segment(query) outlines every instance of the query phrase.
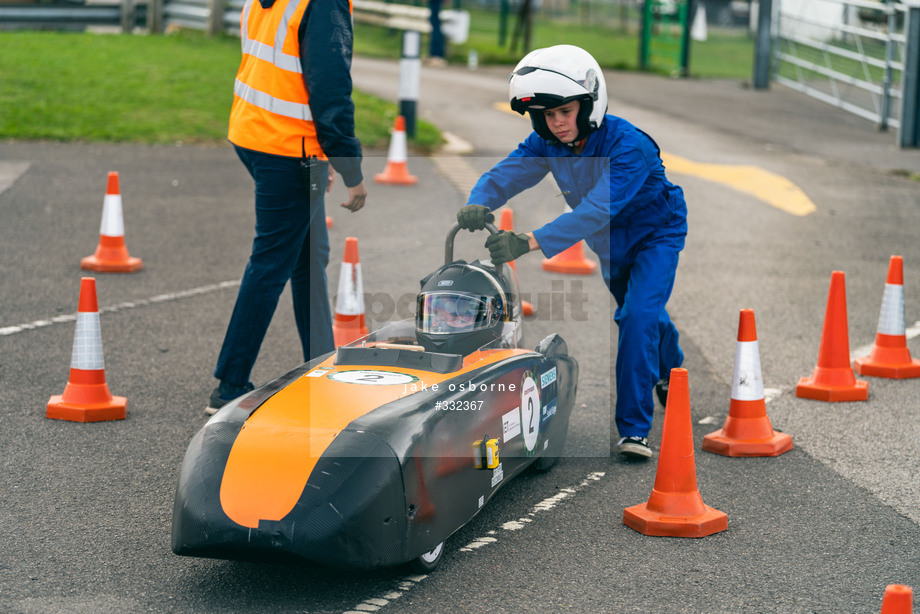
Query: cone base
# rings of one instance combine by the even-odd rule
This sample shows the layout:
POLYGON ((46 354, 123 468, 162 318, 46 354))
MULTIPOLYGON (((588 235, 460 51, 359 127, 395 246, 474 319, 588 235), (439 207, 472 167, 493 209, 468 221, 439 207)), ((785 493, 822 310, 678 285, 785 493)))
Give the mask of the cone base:
POLYGON ((115 261, 99 259, 95 255, 86 257, 81 260, 81 269, 99 272, 134 272, 142 269, 142 261, 140 258, 130 257, 124 260, 115 261))
POLYGON ((720 429, 703 437, 702 450, 730 457, 771 457, 778 456, 792 449, 793 445, 791 436, 787 434, 774 432, 773 436, 768 438, 743 440, 725 436, 724 429, 720 429))
POLYGON ((408 170, 401 168, 394 168, 391 164, 381 173, 375 175, 374 179, 376 183, 395 185, 414 185, 419 181, 416 176, 409 174, 408 170))
POLYGON ((871 361, 871 355, 867 357, 855 359, 853 364, 855 372, 861 375, 887 378, 894 379, 906 379, 920 377, 920 360, 914 359, 906 363, 885 363, 871 361))
POLYGON ((803 377, 798 382, 795 393, 797 397, 815 400, 830 402, 864 401, 868 400, 868 381, 856 380, 852 386, 836 386, 816 383, 815 377, 803 377))
POLYGON ((645 535, 653 536, 684 537, 698 538, 707 536, 727 529, 727 514, 713 508, 704 505, 705 511, 701 514, 689 517, 685 516, 669 516, 650 511, 647 503, 624 508, 623 524, 645 535))
POLYGON ((46 418, 78 422, 94 422, 116 420, 126 419, 126 409, 127 401, 126 397, 113 396, 110 402, 94 404, 76 404, 63 401, 63 395, 54 395, 49 400, 46 410, 46 418))
POLYGON ((555 257, 543 261, 542 267, 545 271, 556 272, 565 274, 586 275, 592 274, 596 268, 596 263, 589 260, 581 261, 583 262, 574 261, 558 260, 554 261, 555 257))

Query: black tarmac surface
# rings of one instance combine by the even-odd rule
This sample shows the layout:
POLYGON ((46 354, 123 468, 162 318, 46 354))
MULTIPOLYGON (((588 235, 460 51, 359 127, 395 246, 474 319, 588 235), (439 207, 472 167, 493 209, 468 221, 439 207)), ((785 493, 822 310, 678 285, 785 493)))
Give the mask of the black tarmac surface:
MULTIPOLYGON (((653 135, 666 153, 700 163, 756 166, 786 178, 807 194, 817 211, 796 217, 723 184, 694 174, 673 174, 690 202, 690 232, 669 310, 680 329, 689 373, 697 476, 704 502, 729 514, 728 530, 702 539, 649 538, 622 525, 622 509, 649 499, 657 464, 628 462, 610 454, 615 342, 611 303, 598 274, 577 278, 545 273, 536 253, 518 262, 518 275, 539 314, 525 325, 529 344, 560 331, 583 369, 565 457, 549 475, 530 473, 510 483, 472 522, 450 539, 442 566, 424 578, 399 568, 355 575, 309 565, 247 563, 177 557, 170 552, 172 500, 184 449, 202 423, 216 358, 253 235, 252 185, 230 147, 107 145, 0 142, 0 611, 17 613, 148 612, 828 612, 879 612, 886 584, 920 585, 920 382, 870 378, 868 402, 829 404, 795 398, 794 385, 815 367, 831 271, 846 271, 850 352, 866 351, 873 342, 890 255, 904 256, 907 327, 920 319, 920 213, 919 152, 897 150, 895 134, 787 90, 755 91, 736 81, 684 80, 612 72, 607 75, 611 109, 653 135), (106 173, 120 172, 128 248, 145 262, 141 273, 96 275, 108 383, 113 393, 128 397, 128 418, 118 422, 79 424, 45 419, 45 405, 67 382, 80 277, 79 263, 97 244, 106 173), (770 417, 775 427, 791 434, 796 448, 776 459, 730 459, 700 451, 701 437, 721 426, 729 407, 739 308, 754 308, 770 417), (574 314, 564 296, 585 292, 585 314, 574 314)), ((492 106, 505 101, 507 70, 423 69, 419 114, 457 137, 441 156, 408 159, 417 187, 377 186, 372 177, 386 166, 386 151, 367 152, 368 205, 355 215, 337 207, 344 197, 340 184, 327 201, 333 259, 327 273, 334 294, 345 236, 358 236, 370 325, 410 316, 397 307, 443 259, 443 237, 472 180, 528 133, 528 122, 492 106)), ((284 294, 252 378, 260 385, 301 362, 288 293, 284 294)), ((561 212, 563 204, 548 181, 513 202, 516 230, 531 230, 561 212)), ((353 69, 357 88, 396 100, 397 63, 357 58, 353 69)), ((484 254, 476 235, 465 235, 457 255, 484 254)), ((657 453, 663 412, 658 408, 652 442, 657 453)))

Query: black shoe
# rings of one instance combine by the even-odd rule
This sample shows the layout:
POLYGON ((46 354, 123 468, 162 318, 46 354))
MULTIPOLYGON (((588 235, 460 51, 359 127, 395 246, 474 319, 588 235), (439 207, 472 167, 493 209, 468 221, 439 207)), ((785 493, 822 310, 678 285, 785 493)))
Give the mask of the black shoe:
POLYGON ((668 395, 669 383, 669 379, 660 379, 655 386, 655 391, 659 401, 661 403, 662 407, 666 407, 668 395))
POLYGON ((235 386, 222 382, 219 386, 213 390, 210 396, 208 405, 205 410, 205 414, 213 415, 226 404, 242 395, 254 390, 254 385, 250 382, 244 387, 235 386))
POLYGON ((648 444, 648 437, 627 436, 620 439, 617 446, 621 454, 630 458, 639 459, 649 459, 652 455, 652 451, 648 444))

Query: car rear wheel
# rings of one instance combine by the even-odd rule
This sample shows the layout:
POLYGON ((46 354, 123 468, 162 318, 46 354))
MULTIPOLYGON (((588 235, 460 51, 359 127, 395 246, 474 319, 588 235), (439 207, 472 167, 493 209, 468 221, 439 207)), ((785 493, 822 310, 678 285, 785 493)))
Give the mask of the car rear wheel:
POLYGON ((439 563, 442 557, 444 549, 444 542, 441 542, 430 551, 423 554, 411 562, 411 566, 414 571, 421 573, 428 573, 434 570, 439 563))
POLYGON ((552 439, 548 449, 544 453, 543 455, 536 459, 533 465, 536 470, 540 472, 548 472, 555 466, 559 458, 562 454, 567 435, 568 423, 566 423, 560 430, 558 434, 552 439))

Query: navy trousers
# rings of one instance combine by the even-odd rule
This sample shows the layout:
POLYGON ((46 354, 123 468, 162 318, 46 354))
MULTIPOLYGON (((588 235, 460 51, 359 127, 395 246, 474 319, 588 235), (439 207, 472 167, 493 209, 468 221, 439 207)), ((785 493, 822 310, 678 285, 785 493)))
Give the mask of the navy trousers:
POLYGON ((305 191, 298 158, 273 155, 236 147, 237 154, 255 182, 255 203, 256 223, 251 255, 247 264, 214 374, 221 381, 237 386, 246 385, 285 284, 290 280, 295 318, 305 361, 333 350, 332 318, 327 287, 326 267, 329 261, 329 240, 325 222, 324 197, 328 174, 328 163, 322 162, 317 176, 320 180, 319 188, 310 199, 305 191))

